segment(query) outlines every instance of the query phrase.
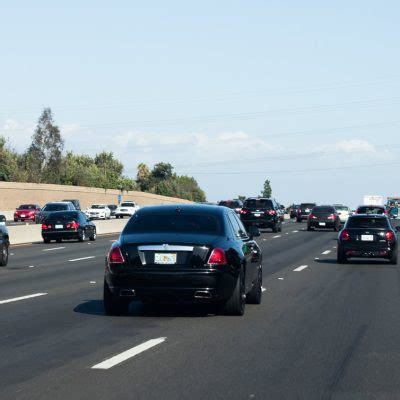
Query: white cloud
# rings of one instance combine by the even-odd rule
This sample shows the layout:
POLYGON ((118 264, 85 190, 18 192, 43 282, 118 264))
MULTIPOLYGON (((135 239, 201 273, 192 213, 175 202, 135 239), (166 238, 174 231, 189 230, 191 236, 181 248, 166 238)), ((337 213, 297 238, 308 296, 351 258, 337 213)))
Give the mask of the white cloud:
POLYGON ((339 151, 342 151, 346 153, 377 153, 377 151, 376 147, 367 141, 365 140, 353 139, 351 140, 344 140, 340 141, 335 144, 335 148, 339 151))

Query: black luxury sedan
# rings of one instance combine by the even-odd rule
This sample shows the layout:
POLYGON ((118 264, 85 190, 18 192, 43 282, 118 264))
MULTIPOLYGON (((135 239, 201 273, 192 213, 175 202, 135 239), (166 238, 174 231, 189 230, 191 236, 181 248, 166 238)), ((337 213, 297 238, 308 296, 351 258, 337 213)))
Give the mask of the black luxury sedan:
POLYGON ((298 222, 302 222, 303 220, 307 220, 309 215, 310 214, 312 209, 316 206, 316 203, 301 203, 298 208, 297 211, 296 221, 298 222))
POLYGON ((219 312, 232 315, 243 315, 246 302, 260 305, 262 296, 262 252, 252 236, 259 236, 259 229, 253 226, 248 234, 241 221, 234 211, 224 207, 200 205, 164 205, 146 207, 138 211, 130 218, 118 241, 113 244, 106 259, 106 265, 104 287, 104 306, 107 314, 127 314, 131 300, 140 300, 144 303, 169 302, 209 303, 215 305, 219 312))
POLYGON ((339 231, 341 224, 339 216, 336 210, 333 206, 315 206, 312 210, 308 217, 307 224, 307 231, 315 230, 317 228, 327 229, 332 229, 336 232, 339 231))
POLYGON ((56 211, 48 214, 42 224, 42 237, 44 242, 48 243, 52 240, 59 242, 63 240, 77 239, 77 240, 82 242, 87 238, 92 241, 96 240, 96 227, 94 223, 89 220, 83 212, 79 211, 56 211))
POLYGON ((337 250, 337 262, 341 264, 347 262, 349 258, 359 257, 372 258, 383 258, 387 259, 393 264, 397 264, 398 254, 398 244, 397 231, 399 231, 400 227, 393 228, 387 216, 379 215, 356 214, 349 217, 343 229, 339 234, 337 250))
POLYGON ((282 228, 282 224, 280 206, 274 199, 264 198, 248 198, 244 203, 243 207, 240 213, 240 217, 246 228, 253 226, 257 226, 260 228, 271 228, 273 232, 281 232, 282 228))
POLYGON ((6 226, 2 224, 0 224, 0 266, 6 266, 8 262, 9 251, 9 244, 10 246, 9 238, 9 234, 6 226))

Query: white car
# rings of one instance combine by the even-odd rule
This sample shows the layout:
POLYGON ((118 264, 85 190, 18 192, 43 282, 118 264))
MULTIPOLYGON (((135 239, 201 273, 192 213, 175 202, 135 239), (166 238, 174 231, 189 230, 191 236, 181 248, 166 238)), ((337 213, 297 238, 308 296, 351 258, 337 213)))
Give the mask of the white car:
POLYGON ((117 218, 123 218, 126 216, 130 217, 135 214, 135 213, 139 208, 139 207, 135 202, 131 201, 125 201, 121 203, 120 203, 117 208, 115 212, 116 219, 117 218))
POLYGON ((335 208, 339 216, 340 222, 343 223, 347 222, 348 219, 351 214, 352 216, 352 212, 349 207, 342 205, 334 205, 335 208))
POLYGON ((85 213, 89 219, 110 219, 111 213, 111 211, 106 204, 93 204, 88 208, 86 209, 85 213))

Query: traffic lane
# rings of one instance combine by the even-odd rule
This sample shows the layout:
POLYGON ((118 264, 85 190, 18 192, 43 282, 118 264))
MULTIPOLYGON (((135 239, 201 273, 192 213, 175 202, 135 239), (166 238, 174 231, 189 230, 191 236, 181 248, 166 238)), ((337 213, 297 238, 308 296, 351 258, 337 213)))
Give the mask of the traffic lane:
MULTIPOLYGON (((40 375, 29 381, 29 398, 95 398, 103 399, 134 395, 138 399, 193 398, 197 399, 212 398, 305 398, 310 399, 333 398, 397 398, 400 388, 397 370, 400 360, 399 335, 400 329, 397 313, 399 305, 399 274, 396 268, 385 263, 356 262, 345 266, 334 264, 334 253, 324 255, 316 248, 314 254, 309 256, 307 269, 293 273, 283 281, 273 279, 268 282, 263 305, 249 306, 243 318, 218 316, 208 317, 191 316, 190 320, 183 314, 168 320, 163 312, 155 317, 160 326, 147 328, 146 337, 129 335, 123 339, 115 334, 106 349, 99 345, 97 351, 58 367, 44 377, 40 375), (162 344, 107 370, 94 370, 90 368, 97 363, 151 339, 167 337, 162 344), (48 390, 44 396, 42 390, 44 384, 48 390)), ((136 312, 133 316, 117 320, 132 322, 133 331, 144 320, 152 320, 153 316, 136 312)), ((3 393, 12 398, 14 387, 3 393)), ((105 331, 98 336, 103 340, 105 331)), ((108 321, 116 319, 105 317, 108 321)))
MULTIPOLYGON (((180 337, 180 333, 186 330, 188 336, 193 336, 192 330, 201 329, 208 319, 231 319, 223 316, 208 316, 200 309, 198 314, 191 308, 176 309, 166 306, 155 312, 144 308, 139 304, 132 304, 132 316, 123 318, 104 317, 101 299, 101 285, 96 287, 69 285, 65 282, 62 287, 54 289, 47 299, 38 298, 23 304, 8 305, 8 310, 12 310, 11 315, 3 308, 3 322, 8 321, 7 340, 0 350, 5 355, 4 360, 10 360, 12 356, 12 349, 15 345, 21 348, 20 357, 12 369, 5 365, 3 374, 6 385, 17 385, 10 389, 12 393, 25 380, 38 379, 39 386, 45 384, 46 375, 59 367, 61 376, 68 374, 64 369, 64 365, 76 364, 80 368, 95 359, 99 361, 134 345, 155 337, 180 337), (42 359, 40 355, 50 343, 54 344, 51 359, 42 359), (29 331, 29 338, 20 339, 20 331, 29 331), (8 376, 6 371, 13 371, 18 366, 18 375, 8 376), (71 310, 80 315, 78 318, 71 310), (46 325, 46 332, 42 329, 46 325)), ((223 331, 223 326, 217 328, 211 322, 209 327, 218 335, 219 330, 223 331)), ((254 313, 254 307, 249 306, 246 313, 254 313)), ((242 324, 242 320, 233 318, 237 323, 242 324)), ((254 318, 261 318, 261 314, 254 318)))

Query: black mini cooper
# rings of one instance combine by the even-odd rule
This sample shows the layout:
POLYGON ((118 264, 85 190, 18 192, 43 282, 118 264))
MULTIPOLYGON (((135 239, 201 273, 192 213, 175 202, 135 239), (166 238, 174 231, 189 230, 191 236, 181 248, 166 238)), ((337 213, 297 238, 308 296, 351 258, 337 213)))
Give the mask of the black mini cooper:
POLYGON ((106 259, 104 290, 104 306, 107 314, 124 314, 128 312, 129 305, 132 300, 140 300, 145 303, 164 302, 190 302, 213 303, 222 313, 234 315, 243 315, 246 302, 257 304, 261 303, 262 291, 262 255, 259 247, 252 237, 260 235, 258 228, 252 227, 249 234, 234 211, 225 207, 198 205, 167 205, 147 207, 139 210, 132 216, 123 231, 118 242, 113 244, 106 259))

